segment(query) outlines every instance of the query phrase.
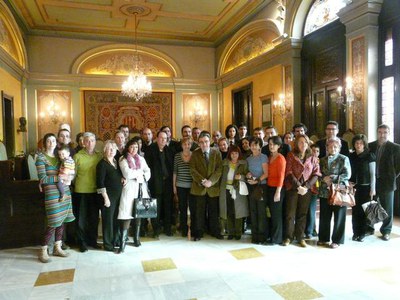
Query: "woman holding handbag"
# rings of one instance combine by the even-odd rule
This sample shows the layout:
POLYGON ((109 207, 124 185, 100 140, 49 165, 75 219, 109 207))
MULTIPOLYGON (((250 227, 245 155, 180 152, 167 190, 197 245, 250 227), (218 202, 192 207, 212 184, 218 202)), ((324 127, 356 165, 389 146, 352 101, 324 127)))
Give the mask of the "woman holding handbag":
POLYGON ((329 245, 330 248, 335 249, 339 247, 339 245, 344 243, 346 215, 347 206, 342 206, 330 205, 329 202, 330 191, 329 189, 332 183, 336 183, 348 185, 348 181, 351 175, 351 167, 348 157, 339 153, 341 148, 341 141, 337 138, 331 138, 326 141, 327 155, 320 160, 320 169, 322 176, 321 186, 319 191, 320 199, 320 212, 319 235, 319 240, 317 244, 320 246, 325 246, 329 245), (334 224, 331 238, 330 236, 332 213, 334 216, 334 224), (332 236, 332 242, 330 242, 332 236))
POLYGON ((311 189, 320 175, 318 159, 312 153, 310 146, 310 139, 305 135, 298 135, 294 141, 294 147, 293 151, 288 153, 286 160, 285 182, 286 192, 286 213, 285 217, 286 227, 286 237, 282 244, 285 246, 289 245, 294 236, 301 247, 307 247, 306 243, 304 239, 304 234, 307 218, 307 214, 311 199, 312 194, 311 189))
POLYGON ((232 240, 234 237, 237 241, 241 239, 242 232, 243 218, 248 216, 248 205, 247 196, 248 192, 247 187, 244 181, 248 172, 247 163, 242 157, 241 151, 239 147, 235 145, 230 145, 227 157, 223 162, 223 167, 220 186, 220 195, 219 199, 220 215, 221 219, 226 221, 228 233, 228 240, 232 240))
MULTIPOLYGON (((121 232, 120 237, 120 244, 119 253, 124 252, 130 223, 133 218, 132 214, 134 205, 134 199, 138 197, 139 193, 139 187, 141 187, 143 198, 149 198, 149 195, 147 187, 147 182, 151 176, 151 172, 144 158, 138 154, 139 145, 137 141, 131 139, 126 145, 121 158, 120 157, 119 165, 123 176, 126 180, 126 183, 122 190, 118 215, 118 219, 120 220, 120 228, 121 232)), ((141 218, 135 219, 134 234, 134 246, 137 247, 141 246, 140 239, 140 230, 141 218)))
POLYGON ((352 240, 354 241, 363 242, 365 237, 366 233, 373 232, 374 228, 367 225, 366 218, 362 205, 363 204, 371 200, 376 193, 375 188, 375 154, 370 152, 368 148, 368 142, 367 137, 363 134, 358 134, 353 137, 352 142, 353 147, 355 150, 349 157, 352 171, 352 175, 350 180, 356 184, 355 187, 356 191, 355 195, 356 205, 352 209, 352 219, 353 235, 352 240))
POLYGON ((267 228, 266 203, 266 180, 268 176, 268 157, 260 152, 263 145, 263 142, 261 138, 254 137, 250 139, 250 148, 253 154, 246 158, 249 171, 246 176, 249 187, 249 191, 250 211, 251 221, 252 243, 257 244, 261 244, 266 242, 267 228))

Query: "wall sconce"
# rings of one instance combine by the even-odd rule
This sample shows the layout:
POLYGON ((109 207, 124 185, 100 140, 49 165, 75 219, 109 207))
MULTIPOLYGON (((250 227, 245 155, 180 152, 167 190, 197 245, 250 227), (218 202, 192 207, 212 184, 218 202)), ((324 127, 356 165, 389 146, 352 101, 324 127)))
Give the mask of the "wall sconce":
POLYGON ((201 106, 199 104, 197 100, 196 101, 192 111, 189 113, 189 117, 190 121, 192 121, 196 127, 197 127, 199 123, 204 122, 207 118, 207 110, 203 110, 201 106))
POLYGON ((355 111, 357 108, 357 103, 358 105, 362 95, 362 92, 360 87, 358 84, 354 86, 353 83, 353 78, 347 76, 346 81, 346 85, 344 89, 345 94, 344 98, 343 92, 343 88, 344 87, 340 86, 337 88, 338 96, 334 101, 345 109, 349 109, 355 111))
POLYGON ((54 98, 54 93, 52 98, 46 108, 46 111, 43 111, 39 113, 40 118, 42 123, 44 124, 46 123, 46 119, 51 123, 55 125, 57 124, 65 121, 66 113, 65 111, 60 112, 60 106, 59 106, 54 98))
POLYGON ((286 103, 285 95, 284 94, 280 94, 279 96, 279 100, 274 100, 273 102, 274 112, 275 116, 279 115, 280 116, 283 123, 283 132, 286 132, 286 120, 290 118, 291 114, 291 107, 289 103, 286 103))

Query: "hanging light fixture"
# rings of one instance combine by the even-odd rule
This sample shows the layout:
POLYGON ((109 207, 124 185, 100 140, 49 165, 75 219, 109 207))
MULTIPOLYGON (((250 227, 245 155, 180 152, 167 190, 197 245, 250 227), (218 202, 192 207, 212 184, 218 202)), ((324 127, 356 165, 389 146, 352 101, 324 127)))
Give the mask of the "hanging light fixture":
POLYGON ((133 10, 129 12, 134 14, 134 32, 135 48, 134 69, 130 73, 127 79, 123 82, 122 87, 122 94, 130 98, 134 98, 136 102, 140 100, 144 97, 151 95, 152 91, 152 86, 145 76, 143 71, 139 69, 139 61, 140 61, 137 48, 137 15, 140 11, 133 10))

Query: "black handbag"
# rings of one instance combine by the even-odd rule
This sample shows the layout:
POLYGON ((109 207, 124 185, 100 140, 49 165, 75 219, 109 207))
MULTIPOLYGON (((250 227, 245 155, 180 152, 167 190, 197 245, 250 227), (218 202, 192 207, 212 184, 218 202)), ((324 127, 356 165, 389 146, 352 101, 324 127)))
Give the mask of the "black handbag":
POLYGON ((132 214, 134 218, 157 218, 157 199, 155 198, 151 198, 150 196, 150 192, 148 192, 149 196, 149 198, 143 198, 142 195, 142 183, 139 183, 139 187, 138 198, 134 198, 133 212, 132 214))
POLYGON ((387 212, 385 210, 381 205, 379 199, 376 200, 378 201, 370 201, 368 206, 365 209, 365 213, 367 220, 368 225, 373 225, 380 222, 384 221, 388 216, 387 212))

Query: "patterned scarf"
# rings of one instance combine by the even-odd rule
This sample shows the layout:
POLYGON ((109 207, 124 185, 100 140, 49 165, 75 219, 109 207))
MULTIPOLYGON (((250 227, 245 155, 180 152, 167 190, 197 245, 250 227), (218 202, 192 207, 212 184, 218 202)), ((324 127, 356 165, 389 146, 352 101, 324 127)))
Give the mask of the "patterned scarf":
POLYGON ((127 159, 129 168, 132 169, 137 170, 135 169, 140 169, 140 159, 138 154, 132 155, 129 153, 127 153, 127 159))

